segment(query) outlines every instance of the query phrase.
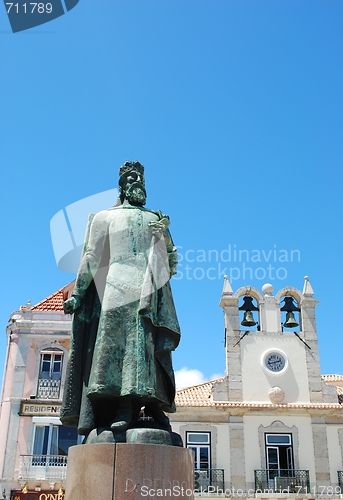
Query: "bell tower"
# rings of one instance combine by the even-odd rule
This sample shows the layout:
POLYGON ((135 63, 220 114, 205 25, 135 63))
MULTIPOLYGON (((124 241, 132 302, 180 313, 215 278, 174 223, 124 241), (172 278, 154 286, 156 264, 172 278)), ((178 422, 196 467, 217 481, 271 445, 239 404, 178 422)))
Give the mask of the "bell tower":
POLYGON ((226 372, 223 380, 214 384, 212 396, 215 401, 225 401, 258 404, 309 404, 337 402, 337 393, 321 380, 315 317, 315 308, 318 303, 314 298, 314 292, 307 276, 305 278, 303 292, 291 286, 284 287, 275 294, 272 284, 264 284, 261 292, 256 288, 249 286, 243 286, 234 293, 226 275, 220 304, 224 312, 226 363, 226 372))

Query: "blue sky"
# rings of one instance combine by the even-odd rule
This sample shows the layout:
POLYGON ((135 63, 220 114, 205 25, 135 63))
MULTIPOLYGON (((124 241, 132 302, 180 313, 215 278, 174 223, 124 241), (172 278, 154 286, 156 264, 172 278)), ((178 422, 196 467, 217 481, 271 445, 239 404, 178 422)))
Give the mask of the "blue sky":
POLYGON ((302 289, 304 275, 309 275, 318 300, 317 321, 322 373, 342 373, 343 338, 341 321, 342 243, 343 69, 343 4, 341 0, 142 0, 83 0, 67 14, 38 28, 12 34, 5 10, 0 10, 1 132, 2 276, 0 364, 4 363, 6 339, 4 330, 11 312, 29 300, 36 303, 74 278, 56 268, 49 230, 50 219, 64 207, 83 198, 116 187, 119 167, 126 159, 138 159, 146 167, 147 207, 169 213, 173 238, 181 254, 180 274, 171 281, 183 337, 173 359, 176 371, 184 367, 201 371, 205 380, 225 370, 223 314, 218 305, 225 273, 238 277, 231 282, 234 290, 248 283, 259 288, 269 280, 277 291, 288 284, 302 289), (208 250, 229 250, 272 252, 283 250, 299 257, 291 261, 245 262, 252 270, 243 275, 243 262, 215 262, 209 260, 208 250), (206 261, 187 262, 186 251, 189 258, 205 254, 206 261), (270 264, 275 268, 271 276, 261 279, 270 264))

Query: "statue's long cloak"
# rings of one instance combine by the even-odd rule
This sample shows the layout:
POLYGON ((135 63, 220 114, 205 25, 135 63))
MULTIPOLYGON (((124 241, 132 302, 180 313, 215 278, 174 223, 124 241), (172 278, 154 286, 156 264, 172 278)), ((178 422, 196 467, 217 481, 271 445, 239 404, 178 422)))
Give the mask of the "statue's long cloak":
MULTIPOLYGON (((120 255, 113 256, 113 243, 109 242, 112 236, 108 234, 108 223, 95 227, 93 214, 89 219, 84 246, 84 256, 90 251, 92 236, 92 232, 103 239, 100 264, 89 283, 85 284, 85 257, 81 261, 75 288, 76 296, 85 287, 81 306, 73 315, 68 366, 61 413, 61 420, 64 425, 78 426, 80 434, 86 434, 96 426, 93 411, 92 398, 113 396, 114 399, 127 394, 135 395, 136 388, 123 394, 116 384, 112 386, 105 377, 103 386, 98 379, 97 366, 105 361, 107 353, 109 362, 107 374, 111 377, 113 373, 118 381, 117 372, 123 371, 123 367, 110 366, 111 355, 107 345, 108 337, 104 325, 109 322, 108 315, 112 314, 111 320, 117 327, 119 321, 126 326, 125 318, 121 314, 130 315, 135 308, 138 318, 143 318, 153 332, 154 344, 154 361, 161 391, 162 397, 141 388, 143 381, 139 381, 139 397, 147 402, 155 397, 162 410, 170 412, 174 411, 175 382, 171 359, 171 353, 179 343, 180 331, 169 282, 170 276, 169 257, 175 250, 169 232, 155 236, 148 227, 135 227, 132 234, 131 228, 116 236, 127 242, 131 237, 134 248, 138 240, 149 231, 150 242, 147 248, 145 270, 138 292, 137 300, 116 309, 114 320, 113 314, 104 303, 104 291, 112 285, 108 266, 119 266, 120 255)), ((161 219, 161 214, 142 208, 128 206, 115 208, 103 212, 103 219, 109 217, 116 221, 116 210, 126 210, 125 214, 138 214, 140 220, 149 217, 155 220, 161 219)), ((122 285, 124 294, 125 281, 122 285)))

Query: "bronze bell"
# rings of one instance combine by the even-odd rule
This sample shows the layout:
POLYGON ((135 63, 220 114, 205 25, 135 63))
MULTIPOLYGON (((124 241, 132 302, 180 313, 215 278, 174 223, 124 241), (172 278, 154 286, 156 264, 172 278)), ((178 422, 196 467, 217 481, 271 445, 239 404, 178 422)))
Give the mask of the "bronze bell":
POLYGON ((295 319, 294 314, 292 311, 290 311, 286 313, 286 320, 283 326, 287 328, 294 328, 300 325, 299 324, 295 319))
POLYGON ((244 317, 241 323, 242 326, 246 326, 248 327, 253 326, 257 324, 254 320, 253 315, 251 311, 245 311, 244 313, 244 317))

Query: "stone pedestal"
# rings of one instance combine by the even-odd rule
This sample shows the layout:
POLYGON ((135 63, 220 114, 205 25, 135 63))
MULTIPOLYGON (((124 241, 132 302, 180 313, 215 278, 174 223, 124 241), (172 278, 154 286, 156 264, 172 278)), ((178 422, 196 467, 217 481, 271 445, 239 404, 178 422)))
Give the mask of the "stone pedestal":
POLYGON ((118 443, 101 443, 74 446, 69 449, 65 500, 140 500, 145 497, 148 499, 154 496, 165 499, 180 498, 187 500, 193 500, 194 478, 193 453, 189 450, 181 447, 156 444, 118 443))

